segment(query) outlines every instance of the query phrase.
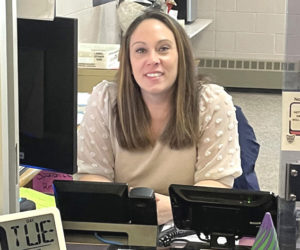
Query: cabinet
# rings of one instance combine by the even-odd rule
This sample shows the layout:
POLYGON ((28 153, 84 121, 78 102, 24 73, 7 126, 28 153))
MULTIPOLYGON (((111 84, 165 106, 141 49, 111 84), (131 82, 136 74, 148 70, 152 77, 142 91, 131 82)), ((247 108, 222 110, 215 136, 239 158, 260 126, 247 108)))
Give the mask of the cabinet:
POLYGON ((117 70, 115 69, 95 69, 83 68, 79 68, 78 71, 78 92, 87 92, 91 93, 94 86, 98 83, 104 80, 110 81, 114 81, 117 70))

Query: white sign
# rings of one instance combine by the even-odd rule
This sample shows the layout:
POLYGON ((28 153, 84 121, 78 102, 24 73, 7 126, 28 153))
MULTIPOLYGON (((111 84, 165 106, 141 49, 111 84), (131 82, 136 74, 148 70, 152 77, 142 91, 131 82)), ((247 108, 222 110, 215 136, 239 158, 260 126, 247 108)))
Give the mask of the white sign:
POLYGON ((281 149, 289 151, 300 151, 300 91, 283 91, 282 94, 282 136, 281 149))

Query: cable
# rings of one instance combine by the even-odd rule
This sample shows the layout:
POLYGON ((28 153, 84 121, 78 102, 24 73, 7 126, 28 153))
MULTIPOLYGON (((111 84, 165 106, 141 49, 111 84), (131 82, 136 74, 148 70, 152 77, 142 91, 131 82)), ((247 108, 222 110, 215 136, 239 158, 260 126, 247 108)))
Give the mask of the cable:
POLYGON ((189 243, 190 241, 186 239, 182 238, 175 238, 171 240, 171 243, 176 242, 185 242, 189 243))
POLYGON ((179 229, 175 226, 173 226, 159 233, 158 246, 163 247, 165 247, 170 246, 171 242, 175 239, 195 234, 195 231, 189 230, 181 230, 179 229))
POLYGON ((114 241, 107 240, 98 235, 97 231, 96 233, 95 231, 94 235, 98 240, 104 243, 112 245, 123 245, 122 243, 114 241))

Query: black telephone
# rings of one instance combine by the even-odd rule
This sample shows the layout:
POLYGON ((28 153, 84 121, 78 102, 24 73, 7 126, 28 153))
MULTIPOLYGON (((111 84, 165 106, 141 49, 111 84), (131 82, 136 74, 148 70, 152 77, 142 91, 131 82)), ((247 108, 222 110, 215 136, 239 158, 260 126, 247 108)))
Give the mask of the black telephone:
POLYGON ((179 229, 174 225, 169 228, 165 230, 161 230, 158 237, 158 241, 157 245, 160 247, 165 247, 170 246, 173 240, 177 238, 183 237, 195 234, 195 231, 191 230, 183 230, 179 229))
MULTIPOLYGON (((129 205, 130 209, 131 221, 134 224, 154 225, 157 224, 156 203, 155 198, 155 194, 153 189, 144 187, 135 187, 130 190, 129 195, 129 205)), ((169 246, 175 238, 185 237, 186 236, 195 234, 195 231, 189 230, 181 230, 176 227, 172 222, 167 229, 164 229, 164 225, 160 226, 157 244, 160 247, 165 247, 169 246)))
POLYGON ((130 213, 131 223, 134 224, 153 225, 157 225, 157 219, 156 204, 154 190, 150 188, 144 187, 135 187, 130 190, 129 195, 129 203, 130 213))

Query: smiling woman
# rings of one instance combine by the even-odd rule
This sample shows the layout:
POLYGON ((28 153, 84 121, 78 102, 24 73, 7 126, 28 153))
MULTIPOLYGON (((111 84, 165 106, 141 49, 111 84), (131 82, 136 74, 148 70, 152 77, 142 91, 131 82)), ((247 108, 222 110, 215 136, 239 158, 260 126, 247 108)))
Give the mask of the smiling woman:
POLYGON ((119 123, 121 129, 116 130, 120 145, 130 150, 140 148, 144 148, 153 143, 148 131, 151 131, 150 118, 155 132, 155 127, 160 127, 162 133, 160 137, 161 141, 169 144, 171 148, 178 148, 192 145, 197 140, 198 126, 198 104, 197 85, 195 81, 195 66, 190 41, 185 32, 178 22, 173 19, 169 16, 160 12, 148 12, 140 16, 129 26, 122 42, 120 53, 120 61, 124 61, 124 68, 120 67, 117 78, 119 85, 118 105, 117 106, 119 117, 117 117, 117 128, 119 123), (126 112, 126 106, 134 107, 131 113, 126 112), (129 129, 132 126, 137 134, 133 135, 129 129), (161 77, 154 77, 153 73, 162 73, 161 77), (141 118, 145 119, 145 126, 142 126, 141 118), (138 100, 141 105, 134 105, 138 100), (142 109, 146 102, 147 109, 142 109), (126 127, 124 123, 132 123, 126 127), (145 73, 150 73, 147 78, 145 73), (123 106, 123 101, 128 103, 123 106), (170 117, 165 117, 167 113, 170 117))
POLYGON ((143 99, 149 110, 152 120, 151 128, 152 136, 151 140, 153 141, 157 140, 165 127, 169 119, 170 109, 172 94, 177 75, 178 59, 178 55, 175 38, 172 32, 161 22, 155 19, 149 19, 142 22, 134 32, 132 35, 130 42, 130 58, 133 75, 141 91, 143 99))
POLYGON ((241 174, 240 155, 235 111, 231 98, 222 87, 214 84, 197 82, 194 61, 189 39, 184 30, 177 21, 168 15, 158 11, 148 11, 136 18, 128 28, 123 38, 119 55, 120 65, 116 79, 116 83, 104 81, 95 87, 90 98, 78 135, 78 171, 77 178, 81 180, 98 181, 107 181, 127 183, 131 187, 148 187, 154 190, 157 203, 158 224, 164 223, 173 218, 168 191, 170 184, 179 184, 221 187, 232 187, 234 179, 241 174))
POLYGON ((157 20, 153 19, 148 19, 141 23, 132 35, 130 42, 130 57, 133 75, 142 92, 144 101, 150 104, 153 98, 159 102, 163 101, 166 102, 170 102, 172 88, 177 76, 178 56, 175 38, 172 32, 164 24, 157 20))

